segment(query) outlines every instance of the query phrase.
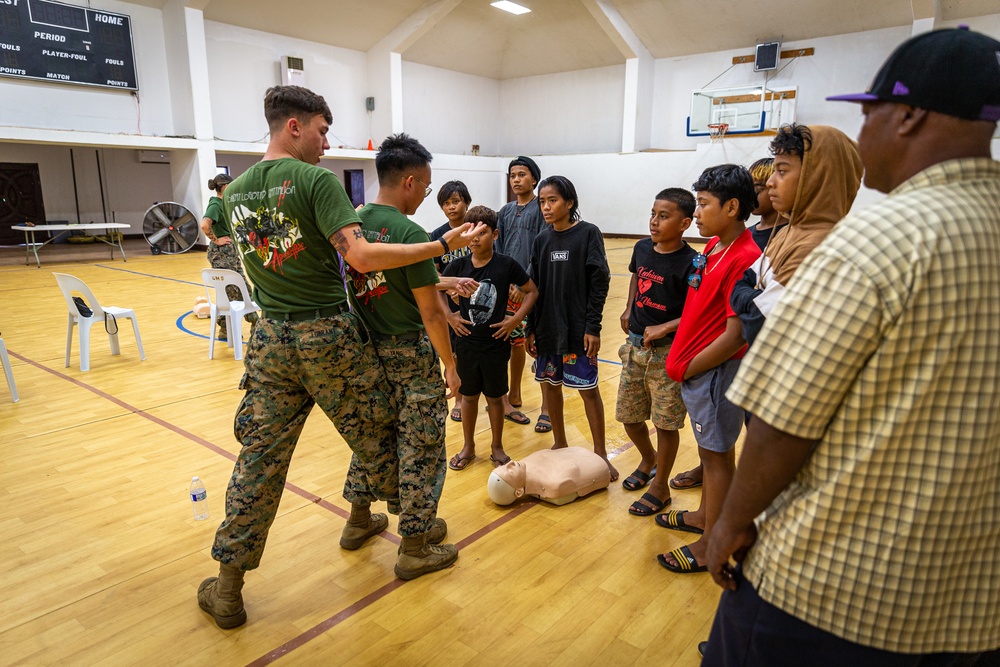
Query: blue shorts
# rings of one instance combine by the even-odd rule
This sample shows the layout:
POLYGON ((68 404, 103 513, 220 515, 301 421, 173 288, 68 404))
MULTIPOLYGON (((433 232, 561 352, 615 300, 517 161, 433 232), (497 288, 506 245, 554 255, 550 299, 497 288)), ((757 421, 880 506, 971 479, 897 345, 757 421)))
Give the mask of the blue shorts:
POLYGON ((564 355, 539 355, 535 362, 535 380, 558 386, 564 385, 568 388, 583 390, 595 388, 598 381, 597 361, 583 355, 568 354, 564 355))
POLYGON ((699 447, 715 452, 724 453, 734 448, 744 423, 745 411, 725 398, 725 394, 735 377, 741 360, 729 360, 718 366, 682 382, 681 395, 687 408, 695 438, 699 447))

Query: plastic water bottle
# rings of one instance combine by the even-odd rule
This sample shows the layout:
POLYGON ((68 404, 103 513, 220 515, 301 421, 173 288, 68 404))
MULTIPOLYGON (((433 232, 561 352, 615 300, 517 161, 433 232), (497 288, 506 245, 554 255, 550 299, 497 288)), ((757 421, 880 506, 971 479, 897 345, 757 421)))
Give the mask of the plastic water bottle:
POLYGON ((209 510, 207 500, 207 492, 205 486, 198 476, 192 478, 189 492, 192 504, 194 519, 199 520, 206 520, 209 516, 209 510))

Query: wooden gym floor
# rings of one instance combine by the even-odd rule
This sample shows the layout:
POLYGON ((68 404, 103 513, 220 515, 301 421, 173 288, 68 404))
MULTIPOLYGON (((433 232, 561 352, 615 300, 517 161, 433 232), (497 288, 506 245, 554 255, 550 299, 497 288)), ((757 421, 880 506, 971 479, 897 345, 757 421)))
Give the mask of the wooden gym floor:
MULTIPOLYGON (((340 497, 350 451, 320 410, 314 410, 305 427, 261 566, 246 576, 247 625, 223 632, 196 605, 199 581, 217 572, 209 547, 224 510, 224 494, 238 447, 231 431, 243 366, 222 343, 211 361, 207 357, 209 322, 190 315, 205 262, 204 253, 153 257, 142 244, 131 243, 127 260, 80 256, 79 249, 46 251, 41 269, 23 266, 23 255, 6 249, 0 259, 0 325, 22 401, 15 405, 0 383, 0 485, 3 576, 0 585, 0 664, 294 665, 698 665, 697 643, 707 638, 720 591, 707 574, 675 575, 659 567, 654 555, 689 542, 691 536, 662 529, 625 511, 641 492, 627 493, 619 484, 563 507, 531 502, 503 509, 488 501, 485 484, 490 471, 487 416, 479 417, 478 457, 464 472, 449 471, 439 514, 449 521, 449 540, 461 548, 456 566, 406 583, 392 575, 398 541, 392 517, 389 531, 356 552, 342 551, 337 544, 350 506, 340 497), (77 336, 69 369, 64 367, 66 307, 51 272, 68 272, 86 281, 103 304, 135 308, 147 357, 141 362, 128 322, 121 322, 121 356, 111 356, 103 335, 95 328, 90 373, 80 373, 77 336), (212 518, 195 522, 186 491, 192 475, 206 482, 212 518)), ((619 372, 617 350, 623 338, 618 322, 627 293, 631 240, 607 240, 613 279, 605 313, 600 370, 609 448, 623 479, 640 458, 613 417, 619 372)), ((505 448, 514 459, 551 445, 551 436, 506 422, 505 448)), ((567 429, 573 445, 591 446, 582 404, 576 392, 566 392, 567 429)), ((676 472, 695 465, 698 457, 689 427, 683 430, 676 472)), ((524 412, 537 418, 540 390, 526 374, 524 412)), ((675 490, 673 508, 695 509, 700 493, 675 490)), ((461 425, 448 421, 448 456, 462 448, 461 425)))

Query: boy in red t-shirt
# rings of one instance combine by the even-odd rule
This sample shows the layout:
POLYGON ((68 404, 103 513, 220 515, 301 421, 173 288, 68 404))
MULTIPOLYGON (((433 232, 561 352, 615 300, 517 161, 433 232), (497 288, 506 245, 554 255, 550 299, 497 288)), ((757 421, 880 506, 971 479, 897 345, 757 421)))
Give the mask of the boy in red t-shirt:
MULTIPOLYGON (((656 517, 657 524, 666 528, 701 534, 710 530, 719 514, 735 470, 734 447, 744 422, 744 412, 724 397, 737 371, 746 346, 741 334, 741 321, 730 306, 730 291, 761 253, 745 224, 757 202, 753 180, 748 170, 742 166, 727 164, 706 169, 693 185, 696 195, 696 224, 702 236, 711 237, 702 253, 695 258, 688 280, 689 290, 678 329, 666 361, 666 372, 671 379, 682 382, 681 393, 692 423, 704 475, 702 501, 697 512, 669 511, 656 517)), ((705 571, 705 540, 700 540, 657 557, 660 564, 672 571, 682 573, 705 571)))

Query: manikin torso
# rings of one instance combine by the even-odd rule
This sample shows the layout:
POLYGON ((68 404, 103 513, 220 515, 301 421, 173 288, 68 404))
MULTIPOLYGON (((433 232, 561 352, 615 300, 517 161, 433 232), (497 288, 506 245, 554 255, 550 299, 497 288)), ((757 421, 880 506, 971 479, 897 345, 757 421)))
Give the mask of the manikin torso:
POLYGON ((489 496, 498 505, 508 505, 527 494, 557 505, 565 504, 599 489, 607 488, 610 483, 610 473, 607 463, 592 451, 578 447, 568 447, 554 450, 543 450, 532 453, 520 461, 511 461, 497 468, 491 473, 488 485, 489 496))

